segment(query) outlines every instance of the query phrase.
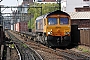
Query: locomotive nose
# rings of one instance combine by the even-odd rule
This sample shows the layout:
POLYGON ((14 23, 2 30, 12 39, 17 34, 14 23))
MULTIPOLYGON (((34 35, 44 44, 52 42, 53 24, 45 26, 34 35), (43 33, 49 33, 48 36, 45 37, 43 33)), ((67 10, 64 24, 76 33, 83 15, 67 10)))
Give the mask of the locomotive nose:
POLYGON ((57 32, 60 33, 60 30, 58 28, 57 32))

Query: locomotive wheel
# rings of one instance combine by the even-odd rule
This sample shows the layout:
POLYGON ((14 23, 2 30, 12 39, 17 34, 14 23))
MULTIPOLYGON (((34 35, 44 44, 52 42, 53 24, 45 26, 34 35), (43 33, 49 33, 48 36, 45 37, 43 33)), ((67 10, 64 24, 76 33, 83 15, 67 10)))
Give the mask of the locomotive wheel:
POLYGON ((47 36, 45 36, 44 41, 46 46, 48 46, 47 40, 47 36))
POLYGON ((43 34, 42 37, 42 41, 45 46, 49 47, 48 39, 50 37, 45 35, 47 34, 43 34))
POLYGON ((50 41, 51 37, 49 36, 45 36, 45 44, 47 47, 51 47, 49 39, 50 41))
POLYGON ((34 41, 39 42, 39 34, 38 36, 37 34, 36 39, 36 40, 34 41))

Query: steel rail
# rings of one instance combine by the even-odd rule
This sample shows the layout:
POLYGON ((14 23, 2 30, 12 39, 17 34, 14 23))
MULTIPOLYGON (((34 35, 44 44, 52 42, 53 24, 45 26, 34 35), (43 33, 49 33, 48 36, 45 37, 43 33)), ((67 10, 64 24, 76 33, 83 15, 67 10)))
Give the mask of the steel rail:
MULTIPOLYGON (((90 58, 90 57, 79 53, 73 52, 69 51, 71 52, 63 52, 65 51, 57 53, 59 55, 64 57, 68 59, 75 60, 75 59, 80 60, 78 59, 83 60, 89 60, 90 58)), ((26 32, 28 33, 21 33, 23 34, 28 36, 28 35, 32 36, 34 34, 30 33, 26 32)))
POLYGON ((61 52, 61 49, 59 49, 55 51, 60 55, 68 59, 69 60, 69 59, 72 60, 90 60, 89 57, 85 57, 87 56, 80 54, 82 53, 78 53, 74 51, 68 50, 62 50, 61 52), (59 52, 60 53, 58 53, 58 52, 59 52))
POLYGON ((27 46, 26 44, 18 39, 18 38, 16 38, 15 36, 13 36, 13 34, 11 34, 9 31, 10 34, 12 35, 13 39, 16 39, 14 41, 19 42, 16 44, 18 47, 19 50, 21 49, 21 56, 22 56, 22 60, 24 59, 24 60, 31 60, 32 59, 32 60, 43 60, 41 57, 38 53, 37 54, 35 50, 27 46), (25 45, 23 46, 23 45, 25 45), (20 46, 22 46, 20 47, 20 46), (30 51, 32 51, 30 52, 30 51), (27 46, 27 47, 26 46, 27 46), (26 48, 25 48, 26 47, 26 48), (23 56, 22 55, 23 55, 23 56), (31 58, 32 57, 32 58, 31 58))
POLYGON ((25 43, 33 52, 34 50, 35 55, 36 53, 37 55, 40 59, 41 60, 45 60, 39 55, 41 54, 38 54, 35 50, 25 43))
MULTIPOLYGON (((21 60, 21 55, 18 49, 14 43, 13 43, 19 56, 19 60, 21 60)), ((8 34, 10 39, 12 39, 10 35, 9 36, 9 32, 8 34)))
POLYGON ((16 49, 19 56, 19 60, 21 60, 21 55, 15 44, 13 43, 16 49))

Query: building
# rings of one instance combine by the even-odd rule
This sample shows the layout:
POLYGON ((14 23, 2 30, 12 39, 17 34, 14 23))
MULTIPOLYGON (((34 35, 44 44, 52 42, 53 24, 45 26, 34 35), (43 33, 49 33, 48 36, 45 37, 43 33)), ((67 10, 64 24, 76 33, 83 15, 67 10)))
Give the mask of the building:
POLYGON ((25 2, 21 2, 23 3, 17 7, 20 7, 16 9, 20 12, 18 13, 27 13, 27 11, 29 6, 29 2, 27 1, 23 1, 25 2), (24 7, 26 8, 21 8, 24 7))
POLYGON ((23 0, 24 3, 29 3, 27 4, 32 3, 33 3, 34 0, 23 0))
POLYGON ((35 2, 56 2, 58 0, 35 0, 35 2))
POLYGON ((84 28, 88 29, 89 28, 90 30, 90 12, 69 12, 69 13, 71 17, 71 24, 74 25, 78 25, 78 28, 82 29, 82 28, 86 29, 84 28))
POLYGON ((90 11, 90 0, 62 0, 61 3, 61 7, 62 11, 65 11, 66 9, 66 12, 79 12, 90 11))
POLYGON ((78 1, 74 0, 67 0, 67 4, 66 11, 69 12, 75 12, 73 11, 79 12, 90 11, 90 6, 89 8, 90 4, 90 0, 76 0, 78 1), (72 4, 72 2, 73 2, 73 3, 72 4))
POLYGON ((3 19, 3 28, 6 29, 11 29, 11 17, 9 16, 4 16, 3 19))
POLYGON ((48 2, 46 3, 51 2, 56 2, 58 0, 23 0, 23 2, 31 3, 36 2, 48 2))
POLYGON ((66 11, 66 0, 61 0, 61 11, 67 12, 66 11))
MULTIPOLYGON (((48 3, 57 3, 58 0, 33 0, 32 3, 35 3, 33 2, 38 3, 45 3, 43 4, 48 3)), ((32 0, 28 0, 30 1, 31 1, 32 0)), ((28 3, 30 4, 31 2, 28 3)), ((26 0, 24 0, 24 1, 25 1, 26 0)))

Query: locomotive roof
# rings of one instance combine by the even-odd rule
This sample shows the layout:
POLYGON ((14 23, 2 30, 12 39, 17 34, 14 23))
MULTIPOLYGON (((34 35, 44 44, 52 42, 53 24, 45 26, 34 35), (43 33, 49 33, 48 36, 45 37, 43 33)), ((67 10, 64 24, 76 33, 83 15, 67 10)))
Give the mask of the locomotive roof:
POLYGON ((63 14, 69 16, 71 16, 67 13, 59 10, 56 10, 56 11, 48 13, 44 15, 37 17, 36 20, 40 19, 45 18, 48 16, 55 14, 63 14))
POLYGON ((67 13, 59 10, 56 10, 56 11, 49 13, 47 16, 55 14, 63 14, 69 16, 71 16, 67 13))

